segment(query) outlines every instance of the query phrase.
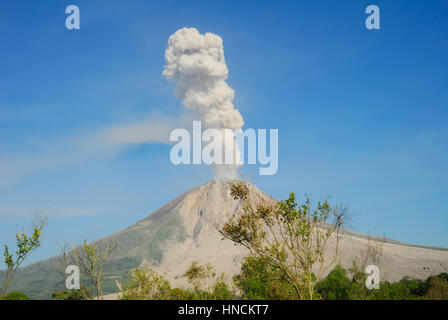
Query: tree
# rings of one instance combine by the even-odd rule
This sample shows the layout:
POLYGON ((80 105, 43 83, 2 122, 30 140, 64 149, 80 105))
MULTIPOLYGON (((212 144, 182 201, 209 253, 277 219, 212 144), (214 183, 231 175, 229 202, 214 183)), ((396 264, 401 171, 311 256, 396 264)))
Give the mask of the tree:
POLYGON ((121 300, 166 300, 170 299, 171 288, 169 282, 161 275, 151 269, 147 270, 136 268, 133 273, 133 277, 132 277, 128 286, 123 290, 121 300))
POLYGON ((347 276, 347 270, 343 268, 338 264, 327 276, 326 278, 319 282, 318 287, 319 292, 323 299, 330 300, 350 300, 350 294, 351 280, 347 276))
POLYGON ((425 299, 434 300, 448 300, 448 274, 446 273, 441 273, 441 274, 434 276, 429 277, 426 281, 428 285, 427 293, 424 297, 425 299))
POLYGON ((5 295, 2 299, 3 300, 29 300, 29 298, 25 293, 21 292, 9 292, 9 293, 5 295))
POLYGON ((193 299, 206 300, 220 300, 231 299, 234 295, 228 284, 226 283, 224 274, 217 276, 210 264, 200 265, 197 261, 193 261, 191 265, 183 275, 193 287, 192 295, 193 299))
POLYGON ((76 265, 80 271, 81 283, 79 291, 83 298, 88 300, 95 298, 99 300, 103 299, 102 283, 103 279, 103 269, 104 265, 116 248, 116 245, 114 241, 102 239, 88 243, 87 238, 84 238, 81 245, 73 248, 70 244, 66 244, 60 247, 60 253, 57 260, 57 268, 64 278, 66 277, 65 270, 70 265, 76 265), (92 288, 94 292, 92 293, 92 288))
POLYGON ((241 273, 234 276, 233 281, 240 294, 242 299, 257 300, 290 300, 295 298, 295 293, 293 287, 288 283, 282 281, 279 271, 264 263, 262 259, 250 256, 246 258, 241 267, 241 273))
POLYGON ((365 271, 368 265, 374 265, 378 267, 380 271, 380 283, 384 284, 384 280, 387 276, 387 267, 384 261, 383 257, 384 245, 386 241, 386 237, 376 237, 374 238, 369 236, 368 240, 364 248, 360 252, 358 258, 354 260, 352 266, 349 270, 352 274, 351 299, 358 299, 365 300, 376 290, 370 290, 366 288, 366 280, 368 276, 365 271))
POLYGON ((341 236, 341 232, 345 228, 351 226, 351 222, 353 218, 353 214, 350 214, 348 206, 341 203, 337 205, 332 209, 332 222, 334 226, 336 234, 336 256, 340 255, 339 254, 339 245, 341 236))
POLYGON ((83 300, 84 297, 83 296, 80 290, 63 290, 59 292, 54 292, 52 293, 52 297, 56 300, 83 300))
POLYGON ((14 278, 19 267, 27 257, 39 247, 40 247, 42 238, 42 231, 46 225, 47 221, 47 217, 45 217, 38 211, 36 211, 32 222, 32 234, 29 235, 23 231, 15 234, 17 249, 14 254, 10 252, 9 247, 5 244, 3 254, 5 263, 7 267, 6 272, 6 277, 0 291, 0 296, 4 296, 6 293, 9 285, 14 278))
POLYGON ((187 278, 188 282, 193 285, 193 288, 171 288, 170 284, 162 275, 150 269, 144 269, 136 268, 133 273, 129 283, 122 292, 121 300, 228 300, 235 296, 225 281, 223 275, 217 277, 211 265, 208 264, 204 266, 194 261, 183 276, 187 278), (208 282, 209 285, 204 285, 208 282))
POLYGON ((316 291, 316 285, 326 271, 335 261, 334 257, 329 263, 325 261, 324 253, 328 241, 334 230, 334 226, 327 222, 331 212, 329 201, 318 202, 317 207, 313 210, 308 196, 304 204, 298 205, 294 193, 290 193, 289 199, 277 202, 263 199, 257 201, 250 201, 248 187, 241 181, 231 181, 229 185, 232 197, 242 203, 242 208, 238 214, 230 218, 219 231, 223 238, 229 239, 239 245, 246 247, 252 256, 260 259, 272 268, 278 271, 282 281, 286 282, 292 286, 298 299, 318 299, 319 295, 316 291))

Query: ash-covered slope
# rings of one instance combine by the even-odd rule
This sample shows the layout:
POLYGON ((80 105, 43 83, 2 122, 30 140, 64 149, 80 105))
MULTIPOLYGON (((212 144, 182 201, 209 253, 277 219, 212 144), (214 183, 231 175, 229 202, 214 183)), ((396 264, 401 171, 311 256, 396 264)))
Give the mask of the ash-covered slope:
MULTIPOLYGON (((217 225, 222 225, 229 215, 234 215, 239 207, 239 202, 232 198, 227 185, 214 182, 209 182, 204 185, 190 190, 131 227, 111 237, 116 239, 122 249, 120 255, 142 259, 142 266, 152 268, 159 272, 164 273, 169 280, 175 284, 184 284, 185 280, 181 276, 193 261, 212 264, 217 272, 224 272, 229 278, 240 270, 241 261, 248 253, 244 248, 234 245, 231 241, 222 239, 217 230, 217 225), (134 239, 129 242, 125 239, 134 239)), ((391 281, 397 281, 406 276, 423 279, 432 274, 444 272, 439 263, 448 264, 448 251, 407 245, 391 241, 384 244, 382 270, 385 277, 391 281)), ((340 253, 342 266, 350 267, 355 259, 359 259, 360 251, 366 248, 368 236, 347 231, 342 237, 340 243, 340 253)), ((273 199, 252 185, 248 184, 250 198, 256 199, 264 198, 273 199)), ((334 255, 336 240, 331 238, 326 252, 329 259, 334 255)))
MULTIPOLYGON (((233 199, 226 184, 209 182, 204 185, 190 190, 170 202, 149 216, 130 227, 110 237, 119 244, 118 254, 120 258, 137 256, 142 259, 142 266, 149 267, 167 275, 170 280, 178 279, 186 270, 192 261, 196 260, 202 263, 211 263, 216 270, 230 275, 239 271, 241 260, 248 253, 241 248, 237 247, 230 241, 221 239, 217 229, 217 225, 222 225, 227 218, 235 213, 239 207, 239 202, 233 199)), ((252 185, 248 185, 251 199, 271 198, 252 185)))

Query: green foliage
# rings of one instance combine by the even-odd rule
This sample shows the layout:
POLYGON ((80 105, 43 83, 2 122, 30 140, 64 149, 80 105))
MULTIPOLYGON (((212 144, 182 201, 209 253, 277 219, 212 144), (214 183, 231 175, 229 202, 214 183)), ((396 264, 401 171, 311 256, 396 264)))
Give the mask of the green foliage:
POLYGON ((16 240, 16 244, 17 248, 14 254, 10 252, 9 247, 5 244, 3 254, 4 258, 4 262, 7 268, 6 271, 6 276, 0 291, 0 296, 4 296, 11 282, 14 278, 16 274, 17 270, 24 260, 34 251, 40 246, 41 242, 41 232, 46 224, 46 218, 41 217, 39 213, 36 212, 35 221, 33 221, 32 234, 30 235, 24 232, 19 232, 15 234, 16 240))
POLYGON ((297 202, 294 193, 290 193, 289 198, 285 200, 277 202, 264 199, 252 201, 249 196, 248 188, 242 182, 237 181, 229 183, 231 194, 233 198, 242 202, 242 210, 228 221, 219 231, 223 237, 232 241, 236 244, 246 247, 250 252, 251 256, 261 259, 279 274, 279 281, 289 284, 294 289, 297 299, 320 299, 316 291, 316 285, 326 271, 337 260, 325 261, 324 254, 327 242, 334 230, 331 224, 326 223, 332 211, 328 201, 318 202, 317 207, 313 209, 309 197, 301 206, 297 202))
POLYGON ((437 276, 431 277, 427 279, 427 290, 424 297, 425 299, 434 300, 448 300, 448 274, 446 273, 442 273, 437 276))
POLYGON ((266 264, 262 259, 249 256, 247 257, 242 265, 241 272, 239 275, 234 276, 233 280, 236 287, 239 289, 242 299, 257 300, 283 300, 294 299, 295 296, 294 289, 289 283, 282 281, 280 272, 266 264))
POLYGON ((224 280, 224 275, 222 274, 217 277, 210 264, 200 265, 197 261, 193 261, 191 265, 184 274, 183 277, 186 277, 189 283, 193 285, 192 294, 192 299, 205 300, 225 300, 232 299, 234 295, 229 286, 224 280))
POLYGON ((62 290, 64 291, 57 292, 53 292, 52 295, 53 299, 58 300, 82 300, 84 299, 82 293, 81 294, 80 290, 62 290))
POLYGON ((198 298, 193 290, 190 289, 180 288, 177 287, 172 289, 171 288, 170 295, 171 300, 198 300, 198 298))
POLYGON ((122 300, 228 300, 234 298, 234 294, 227 283, 224 280, 224 276, 216 277, 213 268, 209 265, 204 266, 200 265, 195 261, 189 268, 184 275, 193 286, 192 288, 171 288, 169 283, 163 276, 152 270, 145 270, 137 268, 133 273, 132 277, 129 283, 123 290, 122 295, 122 300), (206 287, 203 282, 204 280, 212 283, 206 287))
MULTIPOLYGON (((172 288, 167 280, 159 274, 151 270, 136 269, 130 282, 122 294, 122 299, 127 300, 229 300, 237 298, 247 300, 288 300, 297 299, 295 289, 288 283, 281 280, 282 273, 271 266, 262 259, 249 256, 244 261, 241 268, 241 273, 233 277, 233 283, 238 295, 224 279, 223 275, 217 277, 210 264, 202 265, 194 261, 183 275, 193 287, 187 288, 172 288)), ((391 283, 385 282, 380 284, 380 289, 368 290, 360 279, 365 279, 366 275, 351 273, 357 270, 352 268, 349 272, 338 264, 326 277, 316 284, 316 295, 326 300, 387 300, 448 299, 448 273, 443 273, 424 280, 417 280, 406 277, 399 282, 391 283), (366 293, 359 294, 365 289, 366 293)))
POLYGON ((2 298, 2 300, 29 300, 29 298, 25 293, 21 292, 11 292, 2 298))
POLYGON ((184 274, 183 277, 186 277, 189 282, 195 286, 199 286, 200 284, 200 280, 210 278, 215 276, 215 273, 213 271, 213 267, 209 264, 208 264, 204 266, 200 265, 197 261, 193 261, 191 265, 188 269, 184 274))
POLYGON ((327 276, 327 277, 318 283, 317 287, 320 294, 323 299, 328 300, 350 300, 350 291, 352 282, 347 276, 347 270, 343 268, 338 264, 327 276))
POLYGON ((348 276, 348 271, 339 266, 332 270, 325 279, 318 284, 319 291, 324 299, 333 300, 409 300, 420 299, 424 295, 424 291, 425 282, 420 280, 413 280, 408 278, 404 278, 400 281, 395 283, 384 282, 380 284, 380 289, 376 289, 370 290, 366 288, 365 283, 367 275, 363 272, 355 265, 350 269, 351 279, 348 276))
POLYGON ((387 282, 381 284, 379 290, 373 290, 372 293, 368 297, 369 300, 413 300, 423 298, 413 293, 419 290, 419 286, 423 285, 423 281, 411 280, 403 279, 400 281, 395 283, 391 283, 387 282))
POLYGON ((235 294, 233 292, 230 288, 228 284, 222 281, 216 281, 213 285, 208 288, 192 288, 194 289, 187 288, 173 288, 170 292, 170 299, 173 300, 230 300, 235 298, 235 294))
POLYGON ((31 236, 29 236, 24 232, 16 233, 16 241, 17 249, 15 253, 15 260, 14 255, 10 253, 7 245, 4 246, 4 261, 8 269, 13 269, 16 265, 20 265, 27 256, 40 245, 41 228, 33 227, 33 232, 31 236))
POLYGON ((355 261, 354 261, 352 266, 349 270, 352 276, 351 286, 349 292, 350 300, 366 300, 370 297, 368 296, 374 292, 374 291, 366 288, 365 282, 368 275, 365 273, 363 268, 355 261))
POLYGON ((57 258, 57 267, 64 280, 66 276, 65 273, 66 268, 71 265, 75 265, 79 268, 80 274, 80 284, 81 286, 79 291, 83 296, 84 299, 103 299, 103 288, 104 270, 103 268, 106 262, 116 249, 116 243, 112 240, 98 240, 90 242, 85 237, 79 246, 73 247, 70 243, 60 247, 61 252, 57 258))
POLYGON ((222 280, 217 280, 214 284, 211 289, 210 293, 210 298, 212 298, 212 300, 230 300, 234 298, 235 296, 234 292, 231 289, 227 283, 222 280))
POLYGON ((134 272, 130 282, 128 286, 124 290, 122 296, 122 300, 166 300, 170 299, 170 294, 171 288, 169 282, 163 278, 163 276, 152 270, 144 270, 137 268, 134 272))
MULTIPOLYGON (((338 266, 330 272, 326 278, 319 282, 318 289, 323 299, 334 300, 344 299, 347 300, 407 300, 430 299, 435 299, 448 300, 448 274, 444 273, 434 276, 429 277, 425 280, 416 280, 405 277, 398 282, 393 283, 385 282, 381 283, 379 289, 368 290, 365 286, 365 275, 357 274, 352 274, 352 280, 347 275, 347 270, 338 266)), ((352 267, 351 272, 358 271, 352 267)))

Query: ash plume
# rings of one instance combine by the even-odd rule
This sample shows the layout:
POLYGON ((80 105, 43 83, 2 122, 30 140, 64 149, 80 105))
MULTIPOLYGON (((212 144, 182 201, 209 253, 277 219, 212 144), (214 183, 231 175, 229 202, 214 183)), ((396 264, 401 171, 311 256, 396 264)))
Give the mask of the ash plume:
MULTIPOLYGON (((223 41, 221 37, 212 33, 200 34, 196 28, 181 28, 169 37, 168 44, 165 53, 166 64, 162 74, 169 80, 177 81, 175 92, 176 97, 182 100, 184 106, 188 109, 193 110, 199 115, 204 129, 211 128, 221 130, 227 129, 240 130, 244 124, 241 114, 233 105, 234 91, 227 83, 228 71, 224 56, 223 41)), ((215 165, 215 179, 219 180, 235 178, 237 174, 237 165, 215 165)), ((231 138, 234 145, 234 159, 238 159, 239 154, 235 138, 231 138)))

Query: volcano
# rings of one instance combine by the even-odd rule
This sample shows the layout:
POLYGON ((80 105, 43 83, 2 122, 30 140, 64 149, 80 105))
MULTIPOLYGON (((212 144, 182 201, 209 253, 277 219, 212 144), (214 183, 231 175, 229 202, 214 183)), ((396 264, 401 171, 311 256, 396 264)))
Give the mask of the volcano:
MULTIPOLYGON (((142 259, 141 266, 151 268, 163 274, 174 284, 181 284, 184 280, 181 276, 194 261, 204 264, 209 262, 218 273, 222 272, 230 277, 240 271, 241 262, 248 254, 248 250, 240 246, 235 246, 233 242, 222 238, 218 231, 218 226, 223 224, 229 216, 236 214, 240 206, 239 202, 231 197, 229 187, 225 184, 214 182, 209 182, 204 185, 190 190, 170 202, 143 220, 111 237, 119 243, 128 243, 132 245, 124 249, 127 256, 139 255, 142 259), (122 241, 128 238, 133 239, 138 236, 139 241, 122 241)), ((443 272, 440 263, 448 263, 448 251, 420 246, 415 246, 388 239, 384 245, 383 256, 387 279, 391 281, 397 281, 406 276, 414 278, 425 278, 434 272, 443 272)), ((349 268, 367 244, 370 236, 359 233, 343 231, 340 242, 340 251, 342 266, 349 268)), ((261 191, 253 185, 247 184, 250 197, 254 200, 263 198, 268 199, 274 199, 261 191)), ((328 246, 328 256, 334 254, 336 238, 332 238, 328 246)))
MULTIPOLYGON (((240 271, 241 263, 248 254, 248 250, 222 238, 218 231, 218 226, 223 224, 229 216, 236 214, 241 206, 240 202, 232 198, 227 184, 212 181, 196 188, 191 189, 168 203, 137 223, 106 238, 115 241, 118 247, 105 267, 105 292, 117 292, 115 280, 122 278, 138 266, 152 269, 162 274, 175 286, 187 284, 183 275, 194 260, 202 264, 210 263, 218 275, 223 272, 228 280, 240 271)), ((448 249, 411 245, 388 239, 384 244, 382 259, 387 270, 385 277, 390 281, 397 281, 406 276, 419 279, 424 279, 431 275, 444 272, 442 265, 448 265, 448 249)), ((55 257, 31 265, 22 269, 10 288, 22 291, 34 298, 49 298, 50 293, 64 289, 64 282, 54 269, 55 257)), ((343 230, 339 244, 342 267, 349 268, 368 243, 369 235, 343 230)), ((274 199, 247 182, 250 199, 274 199)), ((334 256, 336 241, 334 236, 329 242, 326 253, 328 257, 334 256)))

